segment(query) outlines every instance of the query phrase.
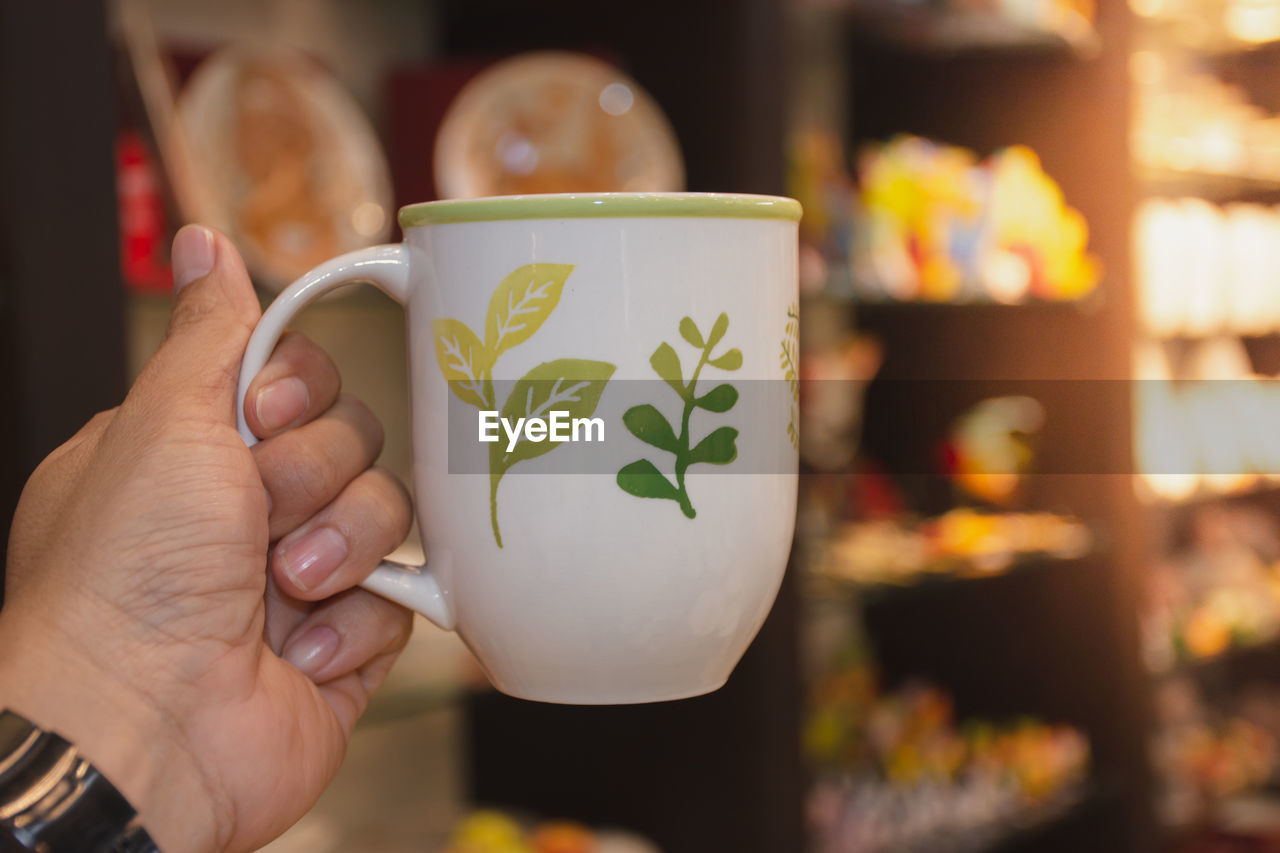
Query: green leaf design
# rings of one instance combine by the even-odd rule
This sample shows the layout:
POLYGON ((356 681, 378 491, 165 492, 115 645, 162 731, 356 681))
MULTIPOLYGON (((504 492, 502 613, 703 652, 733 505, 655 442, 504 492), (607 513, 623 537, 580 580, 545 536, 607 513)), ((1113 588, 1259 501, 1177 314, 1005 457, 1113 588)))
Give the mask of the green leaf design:
POLYGON ((663 414, 655 406, 643 404, 628 409, 623 416, 623 422, 631 433, 644 442, 672 453, 679 452, 679 442, 672 427, 663 414))
POLYGON ((617 484, 626 492, 637 497, 667 499, 679 501, 681 496, 675 486, 647 459, 640 459, 621 468, 616 477, 617 484))
POLYGON ((739 369, 743 362, 743 357, 741 352, 738 348, 734 348, 727 351, 717 358, 708 361, 707 363, 722 370, 731 371, 739 369))
POLYGON ((451 390, 461 400, 482 409, 491 408, 492 390, 487 384, 493 358, 491 353, 467 325, 455 319, 441 318, 433 321, 432 326, 437 363, 451 390))
POLYGON ((790 415, 786 430, 790 442, 793 448, 798 450, 799 442, 798 424, 799 406, 799 388, 798 351, 799 343, 798 332, 799 316, 796 304, 792 302, 787 311, 787 321, 784 332, 784 339, 781 345, 780 365, 784 372, 784 379, 788 384, 791 394, 790 415))
MULTIPOLYGON (((488 411, 495 408, 492 373, 499 355, 530 338, 542 326, 559 302, 565 282, 575 267, 569 264, 535 263, 520 267, 505 277, 492 294, 485 322, 484 342, 465 323, 449 317, 433 321, 432 329, 438 366, 453 393, 466 403, 488 411)), ((590 417, 597 407, 604 388, 616 367, 605 362, 577 359, 560 359, 539 364, 515 383, 499 414, 514 425, 521 418, 546 418, 553 411, 564 411, 569 419, 590 417)), ((521 440, 508 454, 506 440, 502 436, 489 446, 490 518, 496 545, 503 547, 498 517, 497 495, 499 483, 507 471, 519 461, 540 456, 556 448, 561 442, 521 440)))
POLYGON ((655 351, 650 359, 650 364, 658 375, 663 379, 683 398, 686 394, 686 390, 683 380, 680 360, 674 349, 664 341, 655 351))
POLYGON ((650 363, 656 373, 674 389, 683 403, 678 437, 671 424, 656 407, 646 404, 631 407, 623 416, 624 423, 632 434, 643 441, 675 455, 674 484, 661 474, 649 459, 638 460, 622 468, 617 475, 618 486, 635 496, 670 499, 677 502, 686 517, 692 519, 697 516, 686 486, 686 473, 691 465, 701 463, 725 465, 736 460, 738 429, 725 426, 715 430, 691 449, 691 417, 698 408, 717 414, 726 412, 735 406, 740 394, 734 386, 724 382, 700 397, 696 391, 703 368, 709 365, 725 370, 737 370, 743 363, 742 352, 734 347, 712 359, 713 348, 728 332, 729 320, 726 313, 721 313, 717 318, 706 341, 693 318, 685 316, 677 323, 683 341, 701 351, 686 385, 678 353, 664 340, 652 354, 650 363))
MULTIPOLYGON (((566 411, 569 418, 586 418, 595 412, 605 385, 616 369, 615 365, 605 362, 580 359, 558 359, 537 365, 515 383, 501 410, 501 416, 514 425, 519 418, 547 418, 552 411, 566 411)), ((548 439, 540 442, 521 440, 509 454, 504 442, 496 442, 490 448, 501 447, 496 470, 504 472, 517 462, 546 454, 561 445, 548 439)))
POLYGON ((683 317, 679 324, 679 330, 684 340, 694 347, 700 349, 705 346, 704 340, 701 333, 690 316, 683 317))
POLYGON ((706 346, 707 353, 722 339, 728 328, 729 324, 729 320, 726 313, 721 312, 714 324, 707 341, 706 346))
POLYGON ((719 385, 703 396, 694 400, 695 405, 708 411, 719 413, 725 412, 734 406, 739 398, 738 390, 728 383, 719 385))
POLYGON ((719 465, 729 464, 737 458, 736 438, 739 430, 731 427, 721 427, 712 432, 703 439, 690 451, 688 459, 690 464, 699 463, 709 463, 719 465))
POLYGON ((531 337, 545 321, 559 302, 565 281, 575 267, 567 264, 536 263, 520 267, 504 278, 491 297, 485 323, 485 345, 497 356, 531 337))

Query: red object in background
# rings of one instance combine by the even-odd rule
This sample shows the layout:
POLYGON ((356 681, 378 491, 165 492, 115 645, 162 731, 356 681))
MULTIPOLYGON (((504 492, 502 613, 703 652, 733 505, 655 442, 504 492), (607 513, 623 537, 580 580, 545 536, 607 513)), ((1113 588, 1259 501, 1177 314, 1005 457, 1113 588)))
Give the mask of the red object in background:
POLYGON ((860 520, 870 520, 898 518, 906 512, 906 503, 900 491, 889 476, 873 461, 863 459, 858 464, 858 469, 854 475, 848 478, 848 504, 852 510, 851 517, 860 520))
POLYGON ((392 173, 396 207, 438 199, 433 170, 436 135, 445 114, 455 97, 468 82, 492 63, 493 58, 480 58, 398 69, 392 72, 388 81, 387 128, 387 151, 392 173))
POLYGON ((116 139, 116 170, 122 276, 127 288, 137 293, 166 294, 172 289, 172 276, 167 254, 168 223, 155 164, 137 132, 123 129, 116 139))

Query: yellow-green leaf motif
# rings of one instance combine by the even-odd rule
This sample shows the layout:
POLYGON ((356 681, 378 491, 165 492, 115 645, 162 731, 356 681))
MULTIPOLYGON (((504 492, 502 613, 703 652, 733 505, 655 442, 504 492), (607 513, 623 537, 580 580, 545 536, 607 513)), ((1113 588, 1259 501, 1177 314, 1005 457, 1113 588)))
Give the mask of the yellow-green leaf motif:
POLYGON ((439 318, 432 322, 435 351, 438 365, 452 392, 465 402, 483 409, 491 408, 491 389, 486 385, 493 358, 491 353, 467 325, 458 320, 450 318, 439 318))
POLYGON ((558 303, 565 283, 575 266, 566 264, 536 263, 523 266, 510 273, 498 286, 491 298, 485 322, 485 345, 497 356, 531 337, 546 320, 558 303))

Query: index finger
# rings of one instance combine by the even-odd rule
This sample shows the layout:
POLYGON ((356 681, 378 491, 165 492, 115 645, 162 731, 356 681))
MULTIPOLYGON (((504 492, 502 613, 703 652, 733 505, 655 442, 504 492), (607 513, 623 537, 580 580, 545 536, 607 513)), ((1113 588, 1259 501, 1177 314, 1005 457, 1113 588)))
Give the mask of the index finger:
POLYGON ((337 399, 341 388, 341 377, 335 365, 324 350, 299 332, 285 332, 267 363, 250 384, 244 400, 244 416, 250 430, 260 439, 269 438, 294 427, 310 422, 328 410, 337 399))

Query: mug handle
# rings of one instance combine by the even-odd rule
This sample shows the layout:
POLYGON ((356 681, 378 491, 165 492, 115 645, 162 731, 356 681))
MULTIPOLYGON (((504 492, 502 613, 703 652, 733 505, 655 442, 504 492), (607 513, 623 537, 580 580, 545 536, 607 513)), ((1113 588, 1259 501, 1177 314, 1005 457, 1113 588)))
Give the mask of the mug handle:
MULTIPOLYGON (((244 415, 244 399, 250 383, 266 363, 289 322, 306 305, 339 287, 357 281, 371 282, 403 307, 409 298, 409 254, 404 243, 376 246, 348 253, 315 267, 293 283, 277 297, 263 314, 251 336, 241 365, 236 400, 237 429, 248 447, 257 444, 257 439, 248 428, 244 415)), ((363 588, 418 612, 444 630, 454 630, 456 618, 454 608, 428 565, 414 566, 384 561, 360 584, 363 588)))

